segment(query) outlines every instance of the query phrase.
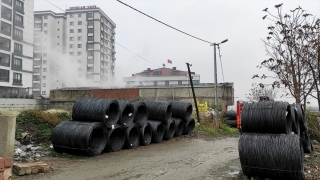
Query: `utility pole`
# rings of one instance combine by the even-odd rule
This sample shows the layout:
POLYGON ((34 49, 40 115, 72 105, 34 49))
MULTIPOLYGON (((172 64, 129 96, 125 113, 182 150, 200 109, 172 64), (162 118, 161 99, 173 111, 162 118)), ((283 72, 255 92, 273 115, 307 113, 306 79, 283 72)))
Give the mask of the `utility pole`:
POLYGON ((191 64, 187 63, 185 64, 187 64, 189 77, 190 82, 192 90, 194 102, 196 109, 196 110, 198 121, 200 124, 200 120, 198 108, 195 94, 193 84, 192 78, 190 70, 190 66, 192 66, 191 64))
POLYGON ((217 87, 217 70, 216 55, 216 46, 220 47, 219 46, 219 45, 228 41, 228 39, 226 39, 219 43, 214 43, 209 46, 214 46, 214 70, 215 86, 215 107, 216 105, 215 112, 216 122, 218 122, 218 102, 217 95, 218 97, 217 92, 218 88, 217 87))

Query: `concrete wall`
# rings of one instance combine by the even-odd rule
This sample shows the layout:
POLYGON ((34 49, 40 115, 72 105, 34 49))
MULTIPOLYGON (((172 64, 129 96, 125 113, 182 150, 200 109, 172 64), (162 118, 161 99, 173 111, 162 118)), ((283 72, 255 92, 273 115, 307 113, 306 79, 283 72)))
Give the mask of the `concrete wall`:
POLYGON ((9 99, 4 98, 0 98, 0 110, 20 110, 33 109, 37 109, 46 110, 50 108, 50 101, 47 99, 23 99, 7 98, 9 99))

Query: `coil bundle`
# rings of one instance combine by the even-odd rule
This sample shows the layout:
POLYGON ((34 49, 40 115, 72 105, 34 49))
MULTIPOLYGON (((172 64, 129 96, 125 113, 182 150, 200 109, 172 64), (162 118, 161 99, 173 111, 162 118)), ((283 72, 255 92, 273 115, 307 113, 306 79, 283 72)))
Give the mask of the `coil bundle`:
MULTIPOLYGON (((102 152, 111 152, 118 151, 124 148, 130 149, 138 147, 139 145, 148 146, 151 142, 158 143, 164 140, 168 140, 175 136, 179 136, 182 134, 190 134, 194 127, 194 120, 190 118, 177 120, 171 119, 172 110, 171 107, 171 102, 164 102, 148 101, 147 103, 143 101, 134 101, 88 98, 81 98, 76 101, 73 107, 72 116, 72 120, 63 121, 56 127, 51 135, 52 142, 55 151, 73 153, 94 156, 98 155, 102 152), (149 118, 154 116, 155 119, 149 118), (175 125, 176 121, 179 125, 175 125)), ((183 109, 177 110, 185 117, 190 117, 190 103, 177 103, 183 109)))
POLYGON ((310 149, 311 143, 306 133, 300 125, 303 121, 303 110, 301 105, 290 105, 286 102, 276 101, 259 101, 261 102, 246 103, 242 109, 241 118, 242 134, 239 141, 239 152, 240 160, 243 172, 246 176, 251 177, 278 179, 304 180, 303 155, 304 151, 306 153, 310 149))

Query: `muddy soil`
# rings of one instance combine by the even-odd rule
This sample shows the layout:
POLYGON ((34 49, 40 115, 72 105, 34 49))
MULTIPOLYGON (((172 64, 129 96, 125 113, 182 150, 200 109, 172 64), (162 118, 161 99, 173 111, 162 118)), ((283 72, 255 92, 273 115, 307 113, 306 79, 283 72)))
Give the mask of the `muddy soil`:
POLYGON ((75 159, 48 157, 41 160, 47 163, 52 167, 49 173, 42 173, 34 175, 22 176, 13 175, 13 179, 21 180, 34 179, 39 180, 43 179, 47 180, 51 179, 58 180, 62 179, 75 180, 97 180, 101 179, 124 180, 133 180, 135 179, 148 180, 152 179, 157 180, 173 180, 182 179, 187 180, 191 179, 212 180, 239 179, 238 175, 241 167, 237 148, 239 137, 221 137, 209 139, 190 137, 185 136, 162 142, 158 144, 152 144, 149 146, 141 146, 135 149, 127 150, 122 150, 117 152, 105 153, 95 157, 86 157, 75 159))

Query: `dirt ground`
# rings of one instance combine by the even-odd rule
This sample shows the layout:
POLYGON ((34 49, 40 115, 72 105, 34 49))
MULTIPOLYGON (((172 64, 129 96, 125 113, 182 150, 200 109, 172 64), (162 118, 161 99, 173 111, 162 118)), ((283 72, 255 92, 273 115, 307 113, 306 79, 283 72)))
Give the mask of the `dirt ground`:
POLYGON ((136 179, 147 180, 153 179, 157 180, 197 179, 201 180, 212 179, 218 180, 233 179, 240 179, 238 175, 241 168, 238 151, 238 137, 230 137, 200 138, 189 136, 184 136, 156 144, 152 144, 148 146, 141 146, 136 149, 126 150, 122 150, 117 152, 105 153, 95 157, 83 157, 74 159, 50 157, 41 160, 50 165, 51 169, 49 173, 42 173, 34 175, 22 176, 13 175, 13 179, 22 180, 34 179, 39 180, 58 180, 62 179, 75 180, 97 180, 101 179, 124 180, 132 180, 136 179))

